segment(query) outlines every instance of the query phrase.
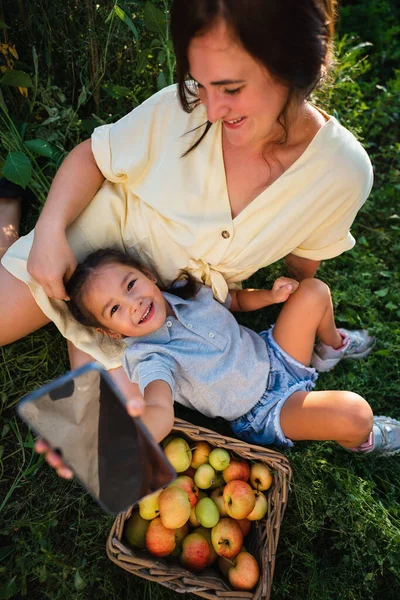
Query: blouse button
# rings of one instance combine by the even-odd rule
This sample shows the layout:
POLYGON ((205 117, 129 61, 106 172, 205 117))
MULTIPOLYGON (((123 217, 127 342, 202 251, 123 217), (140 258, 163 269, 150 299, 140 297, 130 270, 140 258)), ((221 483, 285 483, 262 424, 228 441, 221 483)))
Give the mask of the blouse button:
POLYGON ((187 326, 188 329, 192 329, 193 327, 194 326, 190 323, 188 323, 187 326))
POLYGON ((230 233, 226 230, 223 230, 221 234, 224 239, 228 239, 230 237, 230 233))
POLYGON ((215 336, 216 335, 212 332, 208 332, 210 333, 208 334, 210 338, 214 338, 215 336))
POLYGON ((172 322, 168 320, 166 323, 167 327, 169 327, 169 329, 172 325, 172 322))

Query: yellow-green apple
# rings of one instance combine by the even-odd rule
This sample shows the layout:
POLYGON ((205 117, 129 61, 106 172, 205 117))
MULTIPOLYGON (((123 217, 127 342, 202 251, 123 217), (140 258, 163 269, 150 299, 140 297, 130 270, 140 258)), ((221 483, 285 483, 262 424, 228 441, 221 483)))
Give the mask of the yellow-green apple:
POLYGON ((218 556, 213 547, 211 539, 211 529, 207 528, 201 526, 197 528, 195 532, 198 533, 204 537, 207 541, 209 545, 210 551, 210 558, 208 562, 207 566, 211 566, 218 558, 218 556))
POLYGON ((204 441, 200 441, 196 443, 196 447, 192 449, 192 457, 191 466, 196 470, 199 466, 208 462, 208 458, 212 448, 208 442, 204 441))
POLYGON ((236 564, 230 568, 228 572, 228 579, 232 587, 236 590, 252 590, 259 580, 259 567, 257 562, 253 555, 247 552, 240 552, 232 561, 236 564))
POLYGON ((183 438, 174 438, 164 447, 164 452, 167 458, 174 469, 178 474, 186 470, 190 465, 192 458, 192 453, 188 444, 183 438))
POLYGON ((224 488, 223 497, 227 512, 230 517, 237 519, 242 519, 248 516, 254 508, 256 501, 253 490, 248 483, 241 480, 233 480, 226 484, 224 488))
POLYGON ((243 537, 246 537, 250 531, 251 527, 251 521, 248 520, 248 518, 243 518, 245 519, 239 519, 235 521, 239 524, 243 534, 243 537))
POLYGON ((161 521, 165 527, 172 529, 177 529, 185 524, 189 519, 191 511, 191 506, 187 492, 179 487, 171 486, 162 491, 159 497, 159 508, 161 521))
POLYGON ((189 522, 192 526, 193 527, 198 527, 200 526, 200 522, 198 520, 196 516, 196 506, 191 509, 190 517, 189 518, 189 522))
POLYGON ((248 521, 253 521, 258 520, 264 517, 266 513, 268 508, 268 504, 267 499, 263 492, 255 490, 253 490, 254 495, 256 501, 254 509, 252 511, 247 517, 248 521))
POLYGON ((207 541, 203 535, 194 532, 185 537, 182 543, 182 552, 179 558, 182 564, 190 571, 201 571, 207 566, 210 559, 211 552, 207 541))
POLYGON ((213 489, 209 497, 213 500, 217 507, 221 517, 228 516, 228 515, 223 498, 223 492, 224 488, 223 487, 220 487, 213 489))
POLYGON ((194 481, 191 477, 187 476, 181 475, 172 482, 169 487, 175 486, 180 488, 187 492, 191 506, 192 507, 196 505, 198 500, 199 494, 199 490, 194 481))
POLYGON ((150 521, 143 518, 141 516, 138 509, 135 509, 130 517, 126 523, 124 532, 126 539, 130 545, 140 548, 146 548, 146 534, 150 521))
POLYGON ((146 534, 146 549, 152 554, 159 557, 165 557, 172 553, 176 545, 175 534, 175 530, 164 527, 160 517, 155 517, 149 524, 146 534))
POLYGON ((199 500, 195 508, 196 513, 196 517, 199 522, 203 527, 210 528, 217 524, 220 518, 220 514, 218 509, 216 505, 211 498, 207 497, 199 500))
POLYGON ((214 481, 215 475, 215 471, 211 465, 206 462, 198 467, 194 476, 194 481, 197 486, 201 489, 206 489, 210 488, 214 481))
POLYGON ((227 468, 231 460, 230 455, 225 449, 221 448, 214 448, 211 452, 208 459, 210 465, 217 471, 222 471, 227 468))
POLYGON ((240 527, 234 519, 227 517, 222 519, 212 528, 211 535, 212 545, 219 556, 224 556, 228 558, 231 558, 237 555, 240 551, 243 541, 243 535, 240 527))
POLYGON ((147 520, 151 520, 155 518, 155 517, 159 515, 159 505, 158 500, 161 493, 163 489, 161 489, 143 498, 139 503, 139 510, 141 517, 147 520))
POLYGON ((250 467, 249 463, 245 460, 240 460, 232 459, 229 465, 223 472, 223 478, 226 483, 233 480, 242 480, 247 482, 250 476, 250 467))
POLYGON ((259 491, 263 491, 269 489, 272 483, 273 479, 272 474, 270 470, 265 464, 261 463, 255 463, 251 465, 250 476, 250 482, 253 488, 259 491))
POLYGON ((189 533, 189 527, 187 523, 186 524, 179 528, 175 530, 175 544, 176 544, 175 548, 170 555, 175 556, 179 556, 179 555, 181 551, 181 545, 183 541, 183 540, 189 533))

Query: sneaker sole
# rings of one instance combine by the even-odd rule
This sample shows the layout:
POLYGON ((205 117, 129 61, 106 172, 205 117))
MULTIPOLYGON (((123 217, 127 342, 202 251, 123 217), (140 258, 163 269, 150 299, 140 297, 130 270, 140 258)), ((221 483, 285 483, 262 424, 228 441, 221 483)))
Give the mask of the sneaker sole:
POLYGON ((353 359, 357 360, 366 357, 372 350, 372 346, 361 353, 356 355, 344 356, 343 358, 339 358, 322 360, 318 357, 312 358, 311 362, 311 366, 315 368, 318 372, 328 372, 332 370, 337 364, 343 360, 349 359, 353 359))

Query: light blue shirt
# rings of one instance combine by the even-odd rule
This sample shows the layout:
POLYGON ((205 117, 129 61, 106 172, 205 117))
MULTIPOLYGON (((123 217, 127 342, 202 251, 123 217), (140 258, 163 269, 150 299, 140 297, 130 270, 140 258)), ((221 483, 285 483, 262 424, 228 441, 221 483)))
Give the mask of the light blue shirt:
POLYGON ((163 296, 171 306, 175 316, 168 316, 163 326, 147 336, 126 338, 127 347, 123 359, 123 366, 130 380, 138 384, 142 393, 147 385, 154 380, 163 380, 169 384, 174 400, 209 417, 221 416, 230 422, 249 411, 260 399, 265 392, 269 371, 269 360, 265 342, 257 333, 239 324, 226 307, 231 301, 229 296, 224 306, 215 300, 209 287, 201 286, 196 296, 188 300, 184 300, 170 293, 163 292, 163 296))

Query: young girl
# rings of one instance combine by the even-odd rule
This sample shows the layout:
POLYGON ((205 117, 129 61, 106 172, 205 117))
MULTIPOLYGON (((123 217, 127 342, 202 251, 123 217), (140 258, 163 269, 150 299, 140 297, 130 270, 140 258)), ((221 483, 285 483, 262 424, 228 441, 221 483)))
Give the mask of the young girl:
POLYGON ((282 276, 275 281, 271 290, 231 290, 225 305, 216 302, 209 287, 200 286, 186 274, 166 291, 157 285, 157 277, 125 253, 109 249, 94 252, 78 267, 67 285, 72 315, 82 324, 96 328, 108 336, 123 338, 126 345, 123 364, 131 381, 138 383, 143 399, 131 399, 130 410, 136 414, 140 405, 141 418, 156 440, 161 441, 170 431, 174 422, 173 402, 177 401, 210 417, 221 416, 230 422, 233 432, 240 438, 250 443, 291 447, 294 440, 333 440, 354 452, 392 454, 400 452, 400 422, 386 417, 374 417, 368 403, 357 394, 346 391, 312 391, 318 375, 310 363, 320 371, 329 370, 344 358, 362 358, 370 352, 373 340, 365 331, 349 331, 336 329, 329 287, 317 279, 306 279, 300 282, 282 276), (230 311, 249 311, 285 302, 275 325, 269 331, 258 334, 238 324, 230 311), (320 339, 314 348, 316 336, 320 339))

